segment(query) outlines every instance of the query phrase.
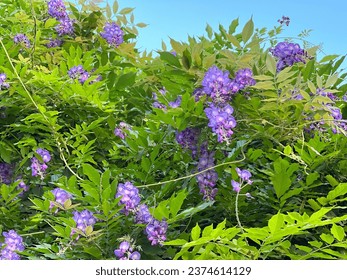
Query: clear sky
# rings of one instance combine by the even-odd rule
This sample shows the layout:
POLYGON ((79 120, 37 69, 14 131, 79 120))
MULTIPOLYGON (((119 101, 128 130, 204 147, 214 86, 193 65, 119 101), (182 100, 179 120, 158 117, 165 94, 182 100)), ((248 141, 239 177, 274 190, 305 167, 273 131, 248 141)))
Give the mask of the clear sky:
MULTIPOLYGON (((149 25, 145 28, 140 29, 138 40, 138 48, 150 50, 161 49, 161 41, 169 42, 169 37, 179 41, 186 41, 187 35, 198 36, 205 34, 206 23, 210 24, 215 31, 218 27, 218 23, 228 27, 232 20, 238 17, 241 28, 251 16, 257 28, 266 27, 270 29, 277 24, 277 20, 283 16, 289 16, 291 20, 290 25, 286 27, 283 36, 297 36, 301 31, 311 29, 311 34, 307 39, 315 45, 323 43, 323 50, 325 54, 337 54, 342 55, 347 54, 347 0, 332 0, 328 1, 316 0, 277 0, 250 0, 246 1, 222 0, 119 0, 119 8, 130 7, 135 7, 134 13, 136 22, 143 22, 149 25)), ((346 61, 343 68, 347 68, 346 61)), ((108 0, 111 4, 114 0, 108 0)))

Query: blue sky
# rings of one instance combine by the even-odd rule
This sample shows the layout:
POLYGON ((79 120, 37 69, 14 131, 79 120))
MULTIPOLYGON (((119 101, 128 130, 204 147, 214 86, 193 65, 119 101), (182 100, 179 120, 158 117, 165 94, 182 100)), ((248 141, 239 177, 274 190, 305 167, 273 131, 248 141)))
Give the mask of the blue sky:
MULTIPOLYGON (((136 22, 143 22, 148 24, 147 28, 140 29, 138 40, 138 48, 150 50, 161 49, 161 41, 169 42, 169 37, 179 41, 185 41, 188 34, 192 36, 204 35, 207 22, 217 31, 218 23, 228 27, 232 20, 238 17, 242 27, 251 16, 257 28, 266 27, 270 29, 277 24, 277 20, 284 15, 290 17, 291 21, 290 25, 286 27, 283 36, 297 36, 301 31, 311 29, 311 34, 307 40, 316 45, 323 43, 323 54, 337 54, 342 55, 347 54, 347 25, 345 20, 347 8, 347 0, 314 1, 310 0, 295 0, 279 1, 265 0, 261 1, 251 0, 246 1, 222 0, 218 1, 202 0, 118 0, 120 8, 129 7, 135 7, 134 13, 136 22)), ((109 0, 109 4, 114 2, 109 0)))

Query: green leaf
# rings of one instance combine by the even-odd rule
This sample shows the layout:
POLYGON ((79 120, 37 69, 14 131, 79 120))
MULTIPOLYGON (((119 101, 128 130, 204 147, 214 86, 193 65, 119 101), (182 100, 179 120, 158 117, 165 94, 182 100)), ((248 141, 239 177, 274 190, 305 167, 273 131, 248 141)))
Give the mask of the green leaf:
POLYGON ((100 174, 98 170, 97 170, 89 164, 83 164, 83 171, 84 175, 86 175, 89 179, 91 181, 96 185, 99 185, 100 183, 100 174))
POLYGON ((286 155, 290 155, 292 152, 292 148, 288 145, 284 148, 284 152, 282 152, 286 155))
POLYGON ((252 18, 245 24, 245 25, 242 31, 242 41, 245 43, 250 39, 253 33, 254 29, 254 24, 252 18))
POLYGON ((339 183, 333 176, 329 175, 325 176, 325 177, 328 181, 332 187, 334 187, 338 185, 339 183))
POLYGON ((268 54, 267 53, 266 64, 267 68, 270 72, 271 74, 275 75, 277 71, 276 64, 276 62, 272 55, 268 54))
POLYGON ((273 234, 281 229, 284 224, 284 215, 280 213, 276 214, 277 215, 272 216, 268 222, 268 226, 270 230, 271 234, 273 234))
POLYGON ((270 177, 276 193, 276 196, 279 198, 290 188, 291 184, 291 180, 290 176, 292 175, 293 171, 291 171, 291 166, 295 165, 294 164, 290 165, 289 162, 281 158, 278 158, 274 163, 274 175, 270 177))
POLYGON ((332 244, 334 241, 334 237, 332 235, 328 234, 322 233, 320 236, 321 239, 325 242, 329 244, 332 244))
POLYGON ((106 15, 109 19, 110 18, 112 17, 112 13, 111 8, 109 4, 110 3, 107 3, 106 8, 106 15))
POLYGON ((192 229, 191 234, 191 239, 194 241, 198 239, 199 239, 201 231, 201 229, 197 223, 196 226, 192 229))
POLYGON ((163 245, 170 246, 181 246, 187 243, 187 241, 183 239, 175 239, 177 240, 167 241, 169 242, 164 242, 163 245))
POLYGON ((136 75, 136 73, 132 72, 130 72, 120 76, 119 77, 115 85, 116 89, 118 90, 122 90, 129 86, 133 85, 135 81, 136 75))
POLYGON ((113 13, 116 14, 118 10, 119 6, 117 1, 115 0, 114 0, 113 7, 113 13))
POLYGON ((347 183, 339 183, 337 187, 328 193, 327 198, 330 201, 334 199, 339 196, 345 195, 347 192, 347 183))
POLYGON ((177 57, 172 54, 173 53, 167 52, 159 52, 161 60, 165 61, 170 65, 177 67, 181 67, 181 65, 177 57))
POLYGON ((119 13, 119 14, 124 15, 131 13, 134 9, 135 8, 123 8, 119 13))
POLYGON ((209 39, 211 39, 213 35, 213 31, 211 26, 208 24, 207 24, 205 29, 207 33, 209 39))
POLYGON ((331 232, 335 238, 336 239, 339 241, 342 241, 343 240, 345 236, 345 232, 343 228, 344 227, 339 226, 335 224, 333 224, 331 230, 331 232))
POLYGON ((310 173, 306 178, 306 185, 308 186, 312 184, 320 177, 319 173, 315 172, 314 173, 310 173))
POLYGON ((182 191, 181 191, 175 196, 170 199, 170 205, 169 203, 170 209, 170 210, 172 217, 175 217, 181 208, 182 205, 187 196, 187 192, 184 190, 182 191))

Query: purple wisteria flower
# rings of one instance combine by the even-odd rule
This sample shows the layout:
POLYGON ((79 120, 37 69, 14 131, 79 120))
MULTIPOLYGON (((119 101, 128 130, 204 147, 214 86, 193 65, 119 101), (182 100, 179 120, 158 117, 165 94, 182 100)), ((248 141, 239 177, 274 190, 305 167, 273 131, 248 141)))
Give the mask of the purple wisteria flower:
POLYGON ((203 81, 202 80, 203 91, 212 98, 213 102, 218 103, 222 102, 223 103, 229 100, 231 96, 230 95, 234 93, 231 90, 230 85, 231 81, 229 77, 229 72, 227 71, 224 72, 221 70, 216 66, 211 66, 205 74, 203 81))
POLYGON ((17 181, 20 180, 20 181, 17 187, 18 190, 22 190, 22 193, 18 195, 22 195, 24 191, 25 192, 29 190, 29 186, 26 185, 23 180, 19 179, 17 179, 17 181))
POLYGON ((46 163, 47 163, 51 160, 51 156, 47 150, 40 148, 39 147, 36 151, 36 153, 40 155, 42 159, 43 163, 42 163, 35 157, 32 158, 31 161, 32 176, 40 176, 42 180, 44 178, 44 174, 46 170, 48 167, 46 163))
POLYGON ((51 48, 60 47, 62 45, 63 41, 59 39, 50 39, 50 43, 49 41, 46 45, 47 48, 51 48))
POLYGON ((59 36, 69 35, 73 35, 74 31, 73 20, 72 20, 68 17, 66 18, 64 18, 60 19, 59 23, 55 28, 56 31, 59 36))
POLYGON ((281 24, 285 24, 287 27, 290 23, 290 18, 286 16, 282 16, 282 18, 277 21, 281 24))
POLYGON ((233 112, 233 108, 228 104, 221 104, 219 107, 212 103, 210 103, 208 108, 204 110, 207 117, 208 117, 209 121, 208 125, 217 136, 218 138, 218 142, 224 142, 229 143, 230 137, 234 134, 232 129, 236 127, 236 119, 232 116, 233 112))
POLYGON ((16 231, 12 230, 11 230, 7 232, 3 232, 3 235, 5 238, 4 244, 0 244, 0 247, 5 246, 0 252, 0 260, 19 260, 20 258, 18 254, 14 251, 18 251, 20 252, 24 251, 25 247, 23 243, 23 239, 16 231))
POLYGON ((109 44, 115 47, 118 47, 122 42, 123 44, 123 34, 124 34, 122 30, 116 23, 112 22, 108 23, 106 23, 104 27, 104 32, 101 32, 100 34, 108 43, 109 44))
POLYGON ((147 224, 151 222, 154 219, 150 213, 149 210, 148 206, 146 204, 142 204, 137 208, 136 212, 135 221, 138 224, 147 224))
POLYGON ((162 245, 162 244, 166 239, 166 233, 168 226, 167 222, 165 220, 161 221, 161 222, 155 219, 153 219, 146 227, 145 232, 146 230, 147 237, 149 241, 150 241, 152 246, 157 245, 162 245))
POLYGON ((115 196, 116 198, 121 197, 121 200, 119 201, 119 205, 124 205, 124 207, 121 211, 126 215, 128 215, 130 211, 131 212, 135 212, 137 207, 139 204, 141 199, 140 198, 138 188, 137 188, 130 182, 126 182, 123 184, 124 183, 119 183, 118 185, 117 192, 115 196))
POLYGON ((327 92, 325 88, 317 88, 316 93, 314 94, 311 93, 311 95, 319 95, 321 96, 330 98, 332 102, 330 103, 333 103, 338 100, 338 97, 333 94, 334 93, 328 92, 327 92))
POLYGON ((120 122, 116 127, 114 131, 115 136, 116 136, 122 139, 126 139, 125 138, 127 135, 128 131, 130 131, 132 129, 131 126, 124 122, 120 122))
POLYGON ((180 144, 183 149, 188 149, 192 151, 192 155, 194 159, 195 158, 197 154, 198 151, 197 146, 199 138, 200 132, 201 131, 197 128, 186 128, 186 129, 180 132, 176 131, 176 140, 178 144, 180 144))
POLYGON ((241 188, 240 185, 240 183, 233 180, 231 180, 231 184, 233 188, 233 191, 238 192, 236 193, 240 192, 241 188))
POLYGON ((30 48, 31 44, 29 40, 25 34, 19 33, 14 36, 13 40, 15 44, 21 44, 27 48, 30 48))
POLYGON ((250 178, 252 175, 249 171, 245 169, 243 170, 239 168, 236 168, 236 171, 238 175, 242 181, 246 181, 248 184, 252 184, 253 183, 250 179, 250 178))
MULTIPOLYGON (((60 188, 56 188, 51 191, 53 194, 55 198, 55 202, 63 206, 64 204, 67 200, 72 198, 72 195, 66 191, 60 188)), ((53 202, 50 203, 50 208, 53 208, 55 206, 53 202)))
POLYGON ((12 182, 13 172, 13 165, 6 163, 0 163, 0 184, 7 184, 7 185, 11 183, 12 182))
MULTIPOLYGON (((218 175, 216 171, 213 169, 211 169, 199 174, 196 176, 200 190, 200 192, 203 196, 204 201, 205 200, 213 200, 216 195, 218 190, 215 186, 218 179, 218 175)), ((198 164, 198 170, 199 172, 214 166, 214 152, 209 152, 207 148, 207 143, 203 143, 201 147, 200 156, 198 164)))
POLYGON ((11 86, 6 82, 5 82, 7 77, 5 73, 0 73, 0 89, 7 89, 11 86))
POLYGON ((68 70, 68 74, 70 78, 74 79, 78 79, 78 80, 82 86, 85 82, 90 76, 90 74, 84 69, 82 65, 77 65, 79 66, 74 66, 68 70))
POLYGON ((181 94, 180 96, 178 96, 176 100, 171 102, 169 102, 169 106, 172 108, 176 108, 180 106, 181 104, 182 98, 181 94))
POLYGON ((134 250, 131 244, 127 241, 122 241, 120 244, 118 249, 114 250, 114 253, 117 258, 119 258, 119 260, 140 260, 141 256, 139 252, 134 250))
POLYGON ((47 3, 48 5, 48 14, 52 17, 57 19, 58 20, 64 19, 68 17, 68 16, 64 2, 61 0, 51 0, 47 3))
POLYGON ((240 90, 242 90, 248 86, 252 86, 256 84, 256 82, 253 78, 253 74, 251 69, 247 68, 245 68, 237 71, 234 79, 231 81, 230 86, 232 92, 235 93, 239 91, 240 90))
MULTIPOLYGON (((79 229, 85 233, 87 227, 89 226, 93 227, 97 220, 96 219, 91 211, 87 210, 82 210, 81 212, 75 211, 73 213, 73 218, 76 223, 76 228, 79 229)), ((70 233, 72 234, 75 232, 73 231, 70 233)))
POLYGON ((278 58, 277 67, 277 71, 281 71, 283 69, 288 66, 292 66, 294 64, 298 62, 302 62, 305 63, 308 56, 307 54, 298 44, 286 42, 279 42, 275 47, 271 48, 270 49, 271 54, 277 58, 278 58))
POLYGON ((193 95, 195 98, 195 102, 198 102, 202 97, 206 95, 206 94, 203 89, 204 88, 199 88, 201 87, 197 88, 193 91, 193 95))

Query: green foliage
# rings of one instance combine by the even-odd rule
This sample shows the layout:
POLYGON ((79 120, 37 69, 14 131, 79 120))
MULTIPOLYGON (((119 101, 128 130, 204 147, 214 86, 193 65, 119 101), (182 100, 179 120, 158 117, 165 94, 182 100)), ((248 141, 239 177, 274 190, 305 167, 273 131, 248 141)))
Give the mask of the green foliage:
POLYGON ((54 29, 59 22, 48 16, 46 1, 5 1, 0 4, 0 73, 5 73, 10 87, 0 88, 0 163, 12 165, 11 183, 6 183, 0 174, 0 232, 13 229, 23 236, 26 248, 20 255, 26 259, 115 259, 114 251, 122 240, 131 241, 144 259, 347 259, 346 231, 347 173, 347 134, 334 121, 326 104, 332 102, 328 96, 318 95, 316 91, 323 90, 336 96, 335 106, 342 111, 342 123, 347 117, 346 101, 342 98, 347 90, 346 77, 339 69, 346 56, 328 55, 318 61, 316 47, 306 49, 309 59, 277 71, 277 60, 268 50, 279 42, 282 27, 256 29, 251 18, 242 28, 237 18, 228 27, 218 26, 218 32, 207 24, 205 37, 189 37, 185 43, 173 39, 156 54, 139 51, 136 44, 138 30, 147 24, 134 22, 134 8, 120 7, 117 2, 100 9, 93 1, 79 1, 78 6, 66 2, 69 14, 74 21, 74 36, 64 35, 62 47, 47 48, 46 44, 57 35, 54 29), (206 95, 196 101, 193 91, 201 87, 206 71, 214 65, 234 76, 239 69, 250 68, 257 83, 237 93, 230 100, 237 125, 228 144, 218 142, 208 123, 204 110, 210 100, 206 95), (214 201, 203 201, 197 181, 199 158, 177 143, 176 134, 187 128, 200 129, 199 148, 205 141, 215 157, 213 170, 218 174, 218 192, 214 201), (146 204, 153 218, 168 223, 165 243, 153 247, 146 236, 146 224, 136 223, 133 213, 126 213, 120 197, 116 197, 118 184, 128 181, 138 187, 142 204, 146 204), (101 35, 105 22, 115 21, 124 32, 124 42, 117 47, 110 46, 101 35), (32 157, 43 160, 36 148, 47 149, 52 157, 44 176, 33 176, 31 168, 32 157), (239 193, 234 192, 230 182, 238 177, 235 167, 251 171, 253 184, 246 184, 239 193), (77 227, 73 212, 87 210, 95 214, 97 222, 83 231, 77 227), (90 75, 83 84, 69 77, 69 69, 80 64, 90 75), (60 188, 72 195, 62 204, 55 202, 53 188, 60 188), (12 37, 19 33, 26 34, 31 43, 30 48, 15 44, 12 37), (114 130, 122 122, 128 124, 124 139, 115 135, 114 130), (165 109, 153 107, 153 92, 165 109), (25 192, 19 187, 21 180, 30 188, 25 192), (182 101, 178 107, 169 105, 180 97, 182 101), (318 130, 308 131, 314 125, 320 126, 318 130), (293 98, 294 94, 300 94, 302 98, 293 98))

